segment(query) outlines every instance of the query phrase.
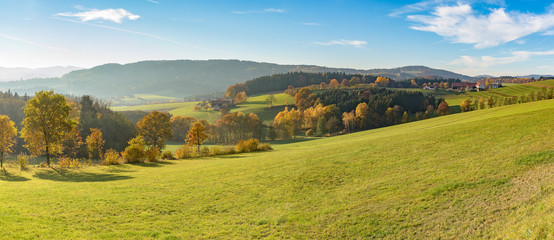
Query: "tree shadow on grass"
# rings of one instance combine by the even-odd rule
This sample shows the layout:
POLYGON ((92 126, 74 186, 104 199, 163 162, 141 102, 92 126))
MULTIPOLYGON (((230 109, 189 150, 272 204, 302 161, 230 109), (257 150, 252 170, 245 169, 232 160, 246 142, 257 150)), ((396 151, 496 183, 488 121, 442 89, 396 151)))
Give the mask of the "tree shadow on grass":
POLYGON ((50 168, 51 169, 45 169, 37 170, 33 176, 34 177, 46 180, 58 181, 69 182, 102 182, 132 179, 133 177, 114 174, 93 173, 87 172, 83 172, 75 170, 71 170, 50 168))
POLYGON ((143 167, 162 167, 168 165, 174 165, 175 163, 164 161, 157 161, 159 162, 154 162, 136 163, 131 164, 133 165, 143 167))
POLYGON ((1 169, 0 172, 0 180, 5 181, 11 181, 18 182, 27 181, 31 179, 24 177, 10 174, 6 169, 1 169))

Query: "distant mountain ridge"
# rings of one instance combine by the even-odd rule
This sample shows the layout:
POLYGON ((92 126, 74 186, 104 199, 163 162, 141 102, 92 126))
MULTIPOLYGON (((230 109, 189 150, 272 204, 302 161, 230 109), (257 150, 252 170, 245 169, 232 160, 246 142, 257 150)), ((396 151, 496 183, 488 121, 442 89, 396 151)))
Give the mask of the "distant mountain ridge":
POLYGON ((236 60, 164 60, 160 61, 144 61, 126 64, 105 64, 91 68, 72 71, 58 78, 36 79, 0 83, 0 90, 10 89, 17 92, 31 94, 40 89, 53 89, 62 93, 79 95, 88 94, 104 98, 129 96, 135 94, 151 94, 181 98, 189 96, 223 91, 230 85, 263 76, 282 73, 299 71, 320 73, 327 72, 333 72, 356 73, 383 76, 397 80, 426 77, 458 78, 462 80, 473 81, 472 77, 444 70, 430 68, 423 66, 410 66, 388 69, 378 69, 362 70, 343 68, 334 68, 311 65, 286 65, 236 60))
POLYGON ((53 66, 55 67, 31 68, 26 68, 20 67, 12 68, 0 67, 0 82, 9 81, 25 80, 29 79, 40 78, 47 78, 60 77, 72 71, 83 69, 81 67, 71 66, 53 66))

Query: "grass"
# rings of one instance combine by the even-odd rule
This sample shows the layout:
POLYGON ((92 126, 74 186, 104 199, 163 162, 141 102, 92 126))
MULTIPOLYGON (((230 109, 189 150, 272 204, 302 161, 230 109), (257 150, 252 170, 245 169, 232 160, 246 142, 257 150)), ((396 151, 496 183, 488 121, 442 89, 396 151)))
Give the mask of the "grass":
MULTIPOLYGON (((201 120, 206 120, 210 122, 216 122, 220 117, 220 113, 216 111, 194 111, 194 106, 199 102, 179 102, 177 103, 149 104, 132 106, 118 107, 112 107, 112 110, 117 111, 131 111, 135 110, 148 111, 167 111, 173 115, 194 117, 201 120)), ((277 114, 279 112, 283 110, 285 105, 294 104, 294 99, 289 95, 282 93, 273 94, 278 101, 274 102, 274 107, 268 109, 268 105, 265 100, 267 98, 268 94, 261 95, 248 98, 247 102, 239 105, 235 108, 231 109, 231 112, 236 112, 241 111, 245 113, 256 113, 265 123, 272 123, 274 118, 277 114)))
POLYGON ((479 239, 483 238, 506 239, 552 239, 554 234, 554 164, 548 157, 554 147, 554 99, 463 113, 335 137, 273 146, 275 151, 190 160, 181 160, 133 165, 90 167, 78 170, 33 169, 26 173, 10 168, 0 176, 0 224, 3 238, 22 239, 85 239, 120 238, 128 239, 265 238, 365 239, 370 238, 401 239, 479 239))
POLYGON ((448 104, 452 106, 458 105, 466 99, 470 98, 473 100, 478 100, 482 97, 486 100, 490 96, 502 98, 507 97, 519 97, 523 95, 527 95, 532 92, 536 93, 538 91, 542 90, 542 87, 549 86, 554 88, 554 80, 546 80, 548 81, 543 81, 526 84, 508 84, 503 87, 495 89, 477 92, 453 93, 438 97, 444 97, 448 104))

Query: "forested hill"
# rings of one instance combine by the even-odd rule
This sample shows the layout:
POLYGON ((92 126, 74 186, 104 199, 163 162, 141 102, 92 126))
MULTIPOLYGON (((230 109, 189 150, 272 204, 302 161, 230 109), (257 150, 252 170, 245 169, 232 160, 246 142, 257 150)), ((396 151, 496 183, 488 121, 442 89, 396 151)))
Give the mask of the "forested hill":
POLYGON ((151 94, 178 98, 215 92, 223 92, 230 85, 264 76, 289 72, 310 72, 314 73, 333 72, 339 72, 353 74, 367 74, 383 76, 393 79, 405 79, 419 77, 428 77, 457 78, 463 80, 472 80, 471 77, 458 74, 451 72, 419 66, 385 69, 363 70, 332 68, 309 65, 284 65, 234 60, 208 60, 204 61, 186 60, 170 60, 166 61, 145 61, 127 64, 106 64, 88 69, 84 69, 70 72, 60 78, 36 79, 0 83, 0 90, 6 91, 10 89, 15 92, 33 94, 36 90, 47 89, 52 89, 58 92, 80 95, 87 94, 105 98, 129 96, 135 94, 151 94))

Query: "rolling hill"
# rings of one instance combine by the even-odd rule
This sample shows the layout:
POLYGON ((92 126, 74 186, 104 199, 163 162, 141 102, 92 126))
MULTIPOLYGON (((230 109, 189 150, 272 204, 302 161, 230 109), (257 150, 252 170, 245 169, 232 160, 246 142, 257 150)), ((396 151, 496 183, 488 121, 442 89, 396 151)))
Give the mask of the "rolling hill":
POLYGON ((25 93, 32 94, 39 89, 53 89, 58 92, 79 95, 87 94, 107 99, 116 97, 123 98, 127 96, 134 97, 135 94, 148 94, 181 99, 188 96, 205 94, 215 92, 223 92, 230 85, 263 76, 294 71, 317 72, 339 72, 368 74, 386 76, 395 79, 403 79, 416 77, 435 76, 446 78, 459 78, 463 80, 471 80, 471 77, 450 72, 421 66, 416 66, 388 69, 362 70, 334 68, 306 65, 284 65, 234 60, 209 60, 205 61, 183 60, 173 60, 169 61, 147 61, 125 64, 106 64, 91 68, 74 71, 68 73, 59 78, 23 80, 0 83, 0 90, 10 89, 21 94, 25 93))
POLYGON ((0 200, 3 205, 0 209, 0 224, 4 238, 78 239, 121 238, 199 239, 227 238, 372 239, 550 239, 554 237, 554 120, 554 99, 458 114, 340 136, 275 146, 275 151, 189 160, 180 160, 132 165, 88 167, 76 170, 33 169, 26 173, 8 167, 9 175, 0 175, 0 200))
POLYGON ((0 82, 9 81, 25 80, 29 79, 42 78, 47 78, 60 77, 65 74, 73 71, 82 69, 83 68, 72 66, 64 66, 66 67, 58 66, 53 67, 35 68, 21 68, 23 67, 12 68, 0 67, 0 82))

